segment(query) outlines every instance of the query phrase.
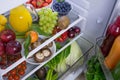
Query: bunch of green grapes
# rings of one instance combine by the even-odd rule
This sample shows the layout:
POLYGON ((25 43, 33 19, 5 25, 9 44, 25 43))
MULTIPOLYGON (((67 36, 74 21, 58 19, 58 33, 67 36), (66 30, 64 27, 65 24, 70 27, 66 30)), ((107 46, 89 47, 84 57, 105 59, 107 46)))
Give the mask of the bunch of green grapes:
POLYGON ((40 29, 44 32, 48 34, 52 34, 52 32, 57 23, 58 17, 58 13, 57 12, 53 12, 50 8, 42 8, 38 13, 39 17, 39 21, 40 29))

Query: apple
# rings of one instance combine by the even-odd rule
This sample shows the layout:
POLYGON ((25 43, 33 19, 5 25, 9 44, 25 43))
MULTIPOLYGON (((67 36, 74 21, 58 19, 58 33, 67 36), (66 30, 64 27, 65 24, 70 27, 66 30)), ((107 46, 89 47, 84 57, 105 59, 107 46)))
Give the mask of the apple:
POLYGON ((5 53, 5 46, 2 40, 0 40, 0 56, 5 53))
POLYGON ((12 30, 8 29, 4 30, 0 33, 0 39, 4 42, 6 43, 12 40, 15 40, 16 38, 15 34, 12 30))
POLYGON ((14 55, 18 54, 21 50, 21 46, 20 42, 16 41, 9 41, 6 45, 6 53, 9 55, 14 55))

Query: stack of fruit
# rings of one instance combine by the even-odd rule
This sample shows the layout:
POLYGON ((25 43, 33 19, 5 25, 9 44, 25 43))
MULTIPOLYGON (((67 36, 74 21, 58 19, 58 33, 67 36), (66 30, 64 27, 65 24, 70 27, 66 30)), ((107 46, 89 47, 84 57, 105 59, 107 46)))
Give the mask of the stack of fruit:
POLYGON ((20 77, 24 75, 25 73, 26 68, 27 70, 26 61, 23 61, 23 62, 13 69, 3 76, 6 78, 8 79, 6 80, 20 80, 20 77))
MULTIPOLYGON (((75 26, 71 28, 67 31, 62 34, 62 35, 55 39, 55 41, 59 42, 63 42, 67 40, 67 38, 73 39, 71 38, 73 38, 81 32, 81 29, 77 26, 75 26)), ((62 30, 58 27, 55 27, 53 31, 53 35, 56 34, 62 30)))
POLYGON ((8 61, 12 61, 6 58, 9 56, 14 57, 16 57, 16 55, 20 55, 21 47, 20 41, 19 43, 16 39, 15 41, 16 37, 15 33, 11 30, 9 29, 8 29, 3 30, 0 34, 0 58, 1 58, 0 62, 0 66, 3 66, 3 64, 6 68, 8 65, 6 64, 10 62, 8 61), (6 63, 3 63, 4 62, 6 63))
POLYGON ((62 1, 64 2, 56 2, 53 6, 53 10, 59 13, 60 16, 67 15, 70 11, 72 8, 71 9, 71 4, 67 3, 69 2, 62 1))
POLYGON ((38 9, 44 7, 49 7, 53 4, 52 3, 53 0, 28 0, 27 3, 28 4, 32 4, 35 9, 38 9))
POLYGON ((57 23, 58 18, 57 15, 58 15, 57 12, 53 12, 50 8, 42 8, 41 11, 38 12, 39 17, 40 17, 39 21, 40 29, 44 32, 48 34, 52 34, 52 32, 57 23))

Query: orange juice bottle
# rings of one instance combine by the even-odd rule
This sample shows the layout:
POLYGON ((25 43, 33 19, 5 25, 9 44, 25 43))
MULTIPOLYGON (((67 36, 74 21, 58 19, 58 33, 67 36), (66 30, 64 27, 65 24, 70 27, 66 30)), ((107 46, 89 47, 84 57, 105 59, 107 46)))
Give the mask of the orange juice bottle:
POLYGON ((120 34, 115 40, 110 51, 108 55, 105 59, 105 61, 104 61, 106 66, 110 69, 114 69, 114 68, 116 65, 120 60, 120 34))

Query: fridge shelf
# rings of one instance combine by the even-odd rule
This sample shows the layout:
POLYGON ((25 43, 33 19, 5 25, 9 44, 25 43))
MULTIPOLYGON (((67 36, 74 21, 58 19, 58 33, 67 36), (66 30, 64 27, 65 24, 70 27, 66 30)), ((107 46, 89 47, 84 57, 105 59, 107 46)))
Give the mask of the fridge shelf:
MULTIPOLYGON (((77 42, 79 45, 81 49, 83 54, 73 65, 68 67, 66 71, 63 73, 62 72, 60 76, 59 74, 58 80, 73 80, 83 71, 87 60, 87 55, 88 57, 89 51, 93 48, 93 44, 84 38, 80 35, 78 36, 67 44, 62 48, 59 50, 58 51, 56 54, 59 53, 62 51, 72 43, 72 42, 77 41, 77 42), (79 63, 83 62, 82 63, 82 64, 79 63)), ((36 71, 40 68, 41 68, 39 64, 39 66, 35 68, 38 68, 33 70, 35 71, 32 71, 24 77, 21 79, 24 80, 28 77, 30 77, 28 76, 32 77, 36 71)), ((56 56, 58 55, 54 55, 56 56)))
MULTIPOLYGON (((25 56, 24 56, 14 63, 5 69, 0 69, 0 75, 1 73, 0 78, 1 80, 2 78, 2 76, 7 73, 14 68, 24 61, 30 57, 38 51, 43 48, 43 47, 51 42, 59 36, 65 32, 69 29, 77 24, 78 24, 82 25, 80 26, 81 30, 81 34, 77 36, 77 37, 73 39, 73 42, 75 40, 83 34, 84 33, 82 33, 85 27, 85 25, 86 19, 80 15, 78 13, 77 15, 75 11, 74 11, 74 7, 73 10, 67 15, 70 19, 71 23, 66 29, 62 30, 58 33, 51 37, 39 46, 33 50, 29 52, 29 54, 26 59, 25 56)), ((50 61, 48 60, 50 60, 63 50, 64 50, 65 47, 64 47, 58 51, 49 59, 41 64, 42 65, 36 66, 31 67, 33 68, 33 72, 31 71, 32 72, 26 72, 25 77, 24 75, 23 80, 27 78, 28 77, 30 76, 28 75, 30 75, 44 65, 46 63, 50 61), (26 73, 30 73, 28 74, 26 73)), ((70 45, 72 41, 69 43, 68 44, 67 46, 66 44, 66 48, 69 44, 70 45)), ((24 0, 24 2, 21 3, 21 4, 25 2, 26 1, 24 0)), ((9 12, 6 13, 9 14, 9 12)), ((30 65, 28 64, 27 64, 28 66, 30 65)), ((28 69, 27 71, 29 71, 28 69)), ((17 5, 18 7, 18 4, 17 5)))
MULTIPOLYGON (((61 31, 47 40, 42 44, 30 52, 29 53, 28 57, 26 58, 24 57, 26 56, 24 56, 14 63, 5 69, 0 69, 1 78, 2 80, 2 76, 17 66, 31 56, 44 47, 45 45, 50 43, 51 42, 63 33, 72 27, 79 23, 80 25, 81 23, 81 29, 82 29, 85 18, 79 15, 74 15, 74 12, 72 12, 67 16, 70 16, 70 18, 72 22, 68 27, 68 28, 61 31), (71 16, 72 15, 74 16, 71 16)), ((56 53, 49 59, 46 61, 42 63, 40 63, 42 64, 37 67, 36 66, 32 66, 37 68, 33 69, 34 70, 30 72, 27 76, 23 77, 23 79, 21 80, 26 80, 24 79, 30 76, 28 75, 30 75, 40 68, 41 67, 51 59, 63 50, 65 47, 64 47, 56 53)), ((83 34, 82 31, 81 31, 80 35, 79 34, 76 38, 72 39, 74 40, 80 36, 83 34)), ((70 43, 67 45, 70 45, 71 41, 70 43)))
POLYGON ((103 70, 104 74, 106 78, 106 80, 114 80, 110 70, 105 66, 104 61, 104 57, 100 49, 100 45, 101 45, 104 39, 105 38, 99 38, 96 44, 95 49, 96 53, 98 57, 98 59, 100 63, 103 70))

